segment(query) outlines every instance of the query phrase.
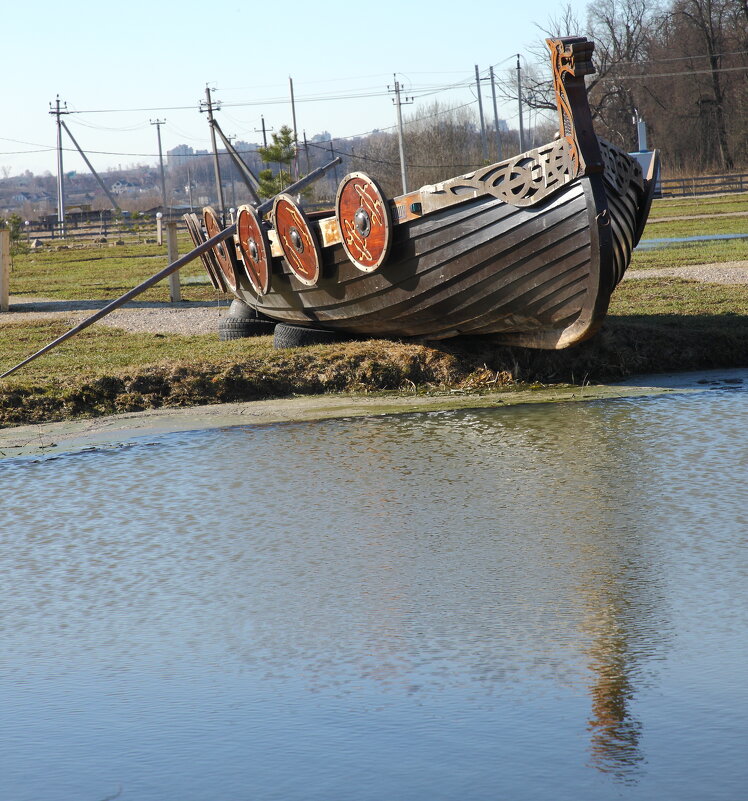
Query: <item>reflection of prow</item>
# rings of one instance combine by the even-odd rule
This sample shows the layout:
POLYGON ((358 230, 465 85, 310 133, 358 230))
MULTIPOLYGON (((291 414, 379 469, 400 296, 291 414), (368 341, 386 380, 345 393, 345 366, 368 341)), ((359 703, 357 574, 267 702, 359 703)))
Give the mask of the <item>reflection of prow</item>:
POLYGON ((629 676, 630 667, 625 633, 619 631, 616 635, 604 634, 596 640, 591 649, 591 659, 590 667, 596 677, 590 688, 592 699, 592 717, 589 723, 591 734, 591 754, 593 763, 598 769, 624 777, 643 759, 639 746, 641 724, 631 717, 628 704, 633 697, 633 690, 629 676))

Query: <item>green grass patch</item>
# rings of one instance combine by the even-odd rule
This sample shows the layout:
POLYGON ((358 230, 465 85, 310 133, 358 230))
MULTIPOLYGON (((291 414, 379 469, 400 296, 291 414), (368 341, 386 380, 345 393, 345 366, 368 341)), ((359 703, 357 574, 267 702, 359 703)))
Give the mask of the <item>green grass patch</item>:
POLYGON ((720 196, 702 196, 691 198, 663 199, 654 199, 650 213, 650 220, 655 220, 659 218, 707 214, 718 214, 748 212, 748 193, 737 193, 720 196))
MULTIPOLYGON (((492 337, 460 338, 429 345, 378 340, 356 341, 302 349, 274 350, 270 336, 221 342, 216 335, 134 334, 96 324, 0 383, 0 425, 6 426, 171 406, 183 406, 303 394, 398 391, 421 393, 452 390, 499 392, 530 386, 615 380, 635 373, 748 365, 748 287, 711 285, 676 279, 624 280, 613 295, 609 314, 600 333, 584 344, 562 351, 542 351, 501 346, 492 337)), ((64 299, 109 299, 121 295, 165 265, 165 248, 147 244, 27 253, 15 257, 10 291, 64 299)), ((746 242, 689 243, 655 251, 636 251, 633 267, 662 267, 746 259, 746 242)), ((66 321, 38 321, 0 325, 0 369, 7 370, 69 329, 66 321)), ((209 286, 185 285, 184 296, 196 300, 217 297, 209 286)), ((151 289, 148 299, 166 300, 167 287, 151 289)), ((202 277, 202 267, 193 265, 189 274, 202 277)))
MULTIPOLYGON (((102 245, 56 249, 46 248, 18 253, 13 256, 9 291, 14 295, 70 300, 85 299, 114 300, 168 265, 166 247, 153 244, 126 244, 119 246, 102 245)), ((199 258, 180 270, 183 300, 200 301, 214 299, 219 296, 212 287, 199 258)), ((169 299, 168 279, 165 279, 139 296, 142 301, 165 301, 169 299)), ((187 240, 180 240, 179 253, 187 253, 193 247, 187 240)))
MULTIPOLYGON (((270 336, 220 342, 216 334, 187 336, 174 334, 129 333, 119 329, 95 325, 86 329, 25 367, 17 373, 3 380, 2 385, 24 384, 30 381, 63 384, 72 378, 86 380, 132 368, 136 369, 145 365, 167 365, 182 361, 236 361, 249 353, 255 356, 266 355, 273 350, 270 336)), ((52 321, 38 321, 0 326, 0 352, 2 356, 2 372, 13 366, 68 330, 71 326, 60 320, 52 321)))
POLYGON ((737 216, 720 217, 714 216, 701 219, 693 219, 673 220, 660 222, 650 218, 645 227, 642 239, 651 239, 698 236, 728 234, 743 234, 748 233, 748 216, 737 216))
POLYGON ((650 250, 635 250, 632 256, 631 269, 667 268, 701 264, 708 264, 748 260, 748 240, 736 239, 734 240, 715 240, 699 242, 676 243, 650 250))
POLYGON ((614 292, 609 309, 609 316, 637 316, 650 322, 666 317, 673 319, 678 318, 683 326, 693 325, 693 318, 702 318, 714 321, 723 316, 725 324, 745 326, 748 332, 748 285, 717 285, 675 278, 624 280, 614 292))

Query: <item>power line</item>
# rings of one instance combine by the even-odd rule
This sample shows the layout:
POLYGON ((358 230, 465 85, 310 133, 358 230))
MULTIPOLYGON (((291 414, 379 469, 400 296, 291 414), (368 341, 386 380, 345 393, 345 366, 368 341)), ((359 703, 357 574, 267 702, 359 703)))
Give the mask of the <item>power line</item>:
MULTIPOLYGON (((408 120, 404 120, 404 126, 409 126, 419 122, 447 114, 476 104, 478 100, 472 100, 467 103, 458 106, 445 108, 434 113, 408 120)), ((111 151, 87 149, 89 153, 96 155, 138 158, 158 158, 158 153, 152 153, 111 151)), ((334 137, 327 141, 337 142, 360 138, 377 133, 384 133, 394 130, 397 126, 393 125, 374 129, 354 134, 334 137)), ((209 155, 207 148, 205 153, 175 154, 180 158, 203 158, 209 155)), ((37 151, 23 151, 26 152, 47 152, 56 148, 47 147, 37 151)), ((62 147, 64 152, 78 152, 73 148, 62 147)), ((188 135, 180 133, 180 135, 198 141, 205 141, 188 135)), ((175 128, 171 122, 168 127, 175 128)), ((245 151, 250 154, 255 151, 245 151)), ((413 165, 417 166, 429 166, 427 165, 413 165)))
POLYGON ((36 150, 14 151, 0 151, 0 155, 21 155, 30 154, 51 152, 56 149, 53 147, 47 147, 40 149, 36 150))
MULTIPOLYGON (((386 159, 376 158, 371 156, 349 153, 342 150, 332 150, 334 154, 348 157, 360 161, 390 166, 399 167, 399 162, 386 159)), ((437 169, 449 167, 451 169, 475 169, 481 165, 477 162, 472 163, 460 164, 410 164, 409 167, 426 169, 430 168, 437 169)), ((329 146, 323 146, 322 144, 309 142, 309 146, 326 152, 330 152, 329 146)), ((327 145, 334 140, 327 140, 326 145, 327 145)))
POLYGON ((652 74, 648 73, 637 75, 609 75, 599 78, 597 82, 610 81, 635 80, 646 80, 667 77, 676 77, 729 72, 748 71, 748 66, 742 66, 738 67, 732 67, 713 69, 691 70, 686 70, 678 72, 652 74))
MULTIPOLYGON (((298 103, 321 102, 327 102, 339 100, 365 99, 373 97, 388 97, 388 92, 379 88, 369 87, 358 90, 351 90, 344 93, 336 92, 296 97, 294 101, 298 103)), ((176 110, 193 110, 195 105, 188 106, 172 106, 129 108, 81 109, 68 112, 75 115, 84 114, 127 113, 165 111, 176 110)), ((257 100, 228 102, 223 100, 221 104, 221 108, 238 108, 288 104, 288 96, 276 96, 257 100)), ((423 96, 444 91, 449 91, 467 86, 469 81, 461 81, 456 83, 439 86, 430 85, 416 86, 409 90, 413 93, 423 92, 423 96)))
MULTIPOLYGON (((687 56, 676 57, 661 59, 653 59, 641 61, 620 61, 616 64, 642 65, 666 63, 680 61, 686 61, 701 58, 710 58, 710 54, 706 53, 702 54, 691 54, 687 56)), ((720 53, 714 54, 716 58, 721 58, 734 55, 741 55, 748 54, 748 50, 741 50, 739 51, 733 51, 725 53, 720 53)))
MULTIPOLYGON (((137 130, 144 130, 148 125, 144 123, 140 123, 136 125, 126 126, 104 126, 98 125, 79 119, 75 121, 77 124, 91 129, 118 132, 129 132, 137 130)), ((78 112, 70 112, 74 114, 78 112)))
MULTIPOLYGON (((295 101, 299 103, 318 102, 326 102, 338 100, 365 99, 372 97, 387 96, 387 92, 375 87, 363 87, 357 90, 336 91, 297 97, 295 101)), ((91 109, 70 110, 68 114, 92 114, 150 112, 195 109, 195 104, 190 105, 147 107, 91 109)), ((463 80, 444 85, 417 85, 409 90, 417 99, 439 93, 469 87, 473 81, 469 76, 463 80)), ((286 96, 280 95, 263 99, 248 101, 222 102, 222 108, 231 107, 235 108, 285 104, 289 101, 286 96)), ((709 54, 694 54, 689 56, 643 61, 621 61, 614 66, 631 65, 641 66, 702 58, 707 58, 709 54)), ((673 77, 680 74, 698 74, 700 71, 685 71, 681 73, 666 73, 650 77, 673 77)), ((707 70, 706 72, 722 72, 743 70, 747 67, 729 67, 716 70, 707 70)), ((747 54, 748 50, 740 50, 715 55, 719 57, 747 54)), ((516 57, 511 56, 492 65, 494 68, 516 57)), ((443 74, 441 73, 417 73, 421 74, 443 74)))

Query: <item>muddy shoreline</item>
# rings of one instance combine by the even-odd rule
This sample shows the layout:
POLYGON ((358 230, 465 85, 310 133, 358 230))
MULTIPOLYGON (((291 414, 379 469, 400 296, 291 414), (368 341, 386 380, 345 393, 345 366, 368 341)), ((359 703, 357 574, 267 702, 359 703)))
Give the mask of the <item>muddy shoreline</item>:
POLYGON ((188 408, 169 408, 0 429, 0 459, 24 456, 45 457, 93 449, 121 447, 131 441, 144 441, 171 433, 195 431, 232 426, 254 426, 355 417, 508 407, 526 404, 582 402, 642 397, 748 386, 748 368, 639 376, 618 384, 577 387, 548 387, 520 390, 509 393, 437 393, 429 396, 392 393, 376 397, 348 395, 311 396, 218 404, 188 408))

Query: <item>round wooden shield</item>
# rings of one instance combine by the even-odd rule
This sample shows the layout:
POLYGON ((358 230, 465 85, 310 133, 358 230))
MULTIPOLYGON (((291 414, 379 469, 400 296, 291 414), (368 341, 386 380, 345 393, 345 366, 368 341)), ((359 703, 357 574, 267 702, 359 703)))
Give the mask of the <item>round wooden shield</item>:
POLYGON ((382 265, 388 256, 393 236, 393 226, 389 204, 377 183, 363 173, 354 172, 346 176, 339 186, 336 199, 336 214, 341 233, 343 246, 349 258, 357 268, 365 272, 372 272, 382 265))
POLYGON ((321 264, 321 254, 317 240, 303 211, 288 194, 280 194, 275 199, 273 206, 273 219, 278 238, 289 267, 300 282, 310 286, 316 284, 319 277, 321 264))
POLYGON ((270 285, 270 275, 271 253, 269 242, 254 208, 245 205, 238 208, 237 223, 237 232, 239 248, 248 277, 252 286, 258 294, 263 295, 267 293, 270 285))
MULTIPOLYGON (((229 287, 232 291, 236 291, 238 283, 235 267, 235 260, 232 256, 229 243, 226 241, 221 241, 213 248, 213 252, 223 275, 229 287)), ((212 238, 221 232, 223 229, 216 213, 210 206, 203 209, 203 218, 208 238, 212 238)))
MULTIPOLYGON (((227 288, 224 281, 221 272, 215 268, 210 252, 203 252, 200 257, 202 263, 208 275, 213 288, 226 293, 227 288)), ((207 241, 202 228, 202 225, 197 215, 193 213, 182 215, 195 248, 201 245, 207 241)))

